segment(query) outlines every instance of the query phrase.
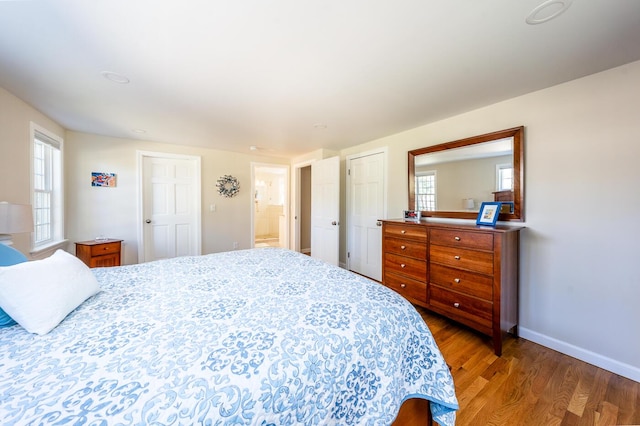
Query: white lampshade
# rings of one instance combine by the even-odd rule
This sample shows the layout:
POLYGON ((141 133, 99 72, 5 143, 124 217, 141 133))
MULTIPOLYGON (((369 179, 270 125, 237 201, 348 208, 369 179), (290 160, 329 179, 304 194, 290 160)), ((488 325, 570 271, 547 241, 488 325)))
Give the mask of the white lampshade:
POLYGON ((10 234, 24 233, 33 231, 33 220, 32 209, 30 205, 20 204, 13 204, 6 202, 0 202, 0 242, 10 245, 11 243, 11 238, 10 234))
POLYGON ((473 198, 468 198, 463 200, 464 206, 467 209, 472 209, 475 207, 475 203, 473 198))

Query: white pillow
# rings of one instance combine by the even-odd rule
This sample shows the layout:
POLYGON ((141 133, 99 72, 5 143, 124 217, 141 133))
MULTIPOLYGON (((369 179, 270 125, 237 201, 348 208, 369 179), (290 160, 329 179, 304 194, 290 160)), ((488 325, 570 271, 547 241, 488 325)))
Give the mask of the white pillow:
POLYGON ((100 290, 97 280, 89 268, 79 259, 63 250, 57 250, 53 255, 42 260, 30 261, 6 267, 0 267, 0 307, 18 323, 29 332, 42 335, 46 334, 54 328, 72 311, 87 299, 100 290))

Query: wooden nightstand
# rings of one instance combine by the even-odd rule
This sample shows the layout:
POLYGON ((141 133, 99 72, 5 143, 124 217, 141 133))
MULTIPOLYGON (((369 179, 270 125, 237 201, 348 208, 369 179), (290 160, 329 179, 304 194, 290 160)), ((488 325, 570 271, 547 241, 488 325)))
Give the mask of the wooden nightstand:
POLYGON ((124 240, 114 239, 105 239, 103 240, 93 240, 78 242, 76 242, 76 256, 91 268, 98 267, 103 267, 120 266, 121 262, 121 242, 124 240))

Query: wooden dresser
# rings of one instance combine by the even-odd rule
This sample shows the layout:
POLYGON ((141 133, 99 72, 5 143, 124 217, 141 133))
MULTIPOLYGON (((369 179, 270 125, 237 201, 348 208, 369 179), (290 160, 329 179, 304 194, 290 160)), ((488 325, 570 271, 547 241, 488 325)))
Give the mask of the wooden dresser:
POLYGON ((509 332, 517 336, 518 309, 518 264, 520 227, 498 226, 494 228, 477 226, 426 222, 415 223, 396 220, 384 220, 383 225, 383 283, 403 295, 410 301, 468 326, 491 337, 496 355, 501 355, 503 332, 509 332))
POLYGON ((76 256, 91 268, 96 267, 105 267, 120 266, 121 262, 121 244, 122 240, 114 239, 105 239, 103 240, 93 240, 78 242, 76 242, 76 256))

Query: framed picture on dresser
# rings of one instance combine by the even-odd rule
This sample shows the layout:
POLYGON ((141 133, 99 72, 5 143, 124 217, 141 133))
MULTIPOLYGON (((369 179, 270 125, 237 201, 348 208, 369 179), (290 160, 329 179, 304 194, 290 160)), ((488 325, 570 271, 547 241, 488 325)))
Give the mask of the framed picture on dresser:
POLYGON ((502 203, 500 202, 482 202, 476 222, 477 225, 495 226, 501 209, 502 203))
POLYGON ((404 219, 405 221, 414 222, 420 222, 421 216, 421 212, 417 210, 405 210, 404 213, 404 219))

